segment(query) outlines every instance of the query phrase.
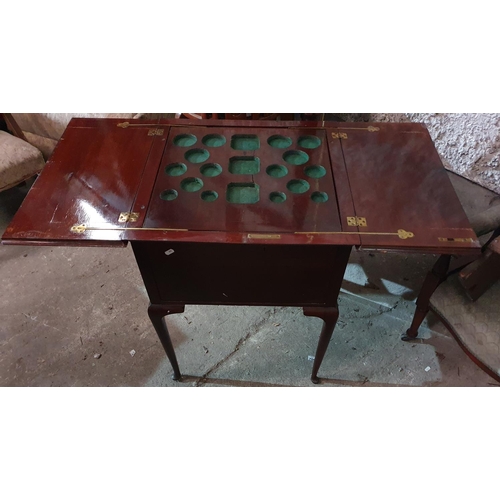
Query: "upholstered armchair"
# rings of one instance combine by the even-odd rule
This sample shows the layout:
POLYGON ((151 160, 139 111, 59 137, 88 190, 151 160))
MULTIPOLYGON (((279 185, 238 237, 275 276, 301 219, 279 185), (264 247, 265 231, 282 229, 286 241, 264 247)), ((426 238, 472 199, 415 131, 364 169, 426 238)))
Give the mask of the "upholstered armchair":
POLYGON ((72 117, 77 117, 140 118, 144 119, 167 118, 174 118, 174 113, 155 114, 137 113, 15 113, 11 114, 3 113, 0 117, 7 126, 7 131, 0 130, 0 191, 13 187, 19 184, 40 172, 49 158, 72 117))
POLYGON ((12 115, 25 137, 27 141, 41 151, 45 160, 48 160, 68 124, 73 117, 88 117, 103 118, 107 117, 111 118, 115 117, 120 118, 137 118, 141 116, 134 113, 117 113, 113 114, 99 113, 14 113, 12 115))
POLYGON ((6 125, 7 131, 0 130, 0 191, 6 190, 19 184, 38 173, 43 169, 45 162, 41 151, 32 145, 28 143, 24 135, 13 118, 11 114, 4 113, 0 115, 1 123, 6 125))

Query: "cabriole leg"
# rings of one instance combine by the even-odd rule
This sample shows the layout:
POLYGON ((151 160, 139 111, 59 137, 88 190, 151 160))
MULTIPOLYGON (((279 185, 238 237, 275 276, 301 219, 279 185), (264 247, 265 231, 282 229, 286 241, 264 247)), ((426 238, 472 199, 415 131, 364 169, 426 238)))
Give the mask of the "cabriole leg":
POLYGON ((304 315, 318 317, 322 319, 324 323, 320 336, 316 352, 312 370, 311 381, 315 384, 319 384, 319 378, 317 377, 317 373, 320 367, 333 333, 339 315, 338 306, 333 307, 304 307, 303 309, 304 315))
POLYGON ((184 305, 166 305, 150 304, 148 308, 148 314, 153 325, 163 346, 174 372, 173 379, 176 380, 181 380, 181 375, 175 353, 165 320, 166 315, 184 312, 184 305))

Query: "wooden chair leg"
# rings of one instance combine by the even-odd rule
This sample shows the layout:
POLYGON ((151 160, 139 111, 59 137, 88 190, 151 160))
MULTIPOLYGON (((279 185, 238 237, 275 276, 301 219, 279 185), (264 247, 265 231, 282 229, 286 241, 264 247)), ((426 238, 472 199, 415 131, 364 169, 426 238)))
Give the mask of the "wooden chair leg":
POLYGON ((184 312, 184 305, 172 305, 150 304, 148 308, 148 314, 153 325, 163 346, 174 372, 173 379, 176 380, 181 380, 181 375, 175 353, 165 320, 166 315, 184 312))
POLYGON ((2 113, 3 117, 7 126, 12 135, 21 139, 27 142, 28 142, 24 134, 19 126, 13 117, 11 113, 2 113))
POLYGON ((451 255, 441 255, 431 270, 427 275, 416 302, 416 308, 412 322, 410 327, 402 337, 402 340, 407 341, 416 338, 418 334, 418 329, 428 312, 430 299, 437 287, 447 279, 448 271, 449 267, 450 267, 451 255))
POLYGON ((316 352, 312 370, 311 381, 315 384, 319 384, 319 378, 317 377, 317 373, 320 367, 333 333, 339 315, 338 306, 333 307, 304 307, 303 309, 304 315, 319 317, 324 321, 324 324, 320 336, 316 352))

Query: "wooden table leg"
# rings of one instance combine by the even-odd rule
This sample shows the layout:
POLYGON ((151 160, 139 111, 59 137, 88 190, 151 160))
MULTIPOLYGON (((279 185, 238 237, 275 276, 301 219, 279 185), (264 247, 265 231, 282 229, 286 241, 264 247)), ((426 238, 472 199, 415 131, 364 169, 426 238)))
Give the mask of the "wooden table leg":
POLYGON ((305 316, 313 316, 321 318, 324 322, 324 324, 320 336, 316 352, 312 370, 311 381, 315 384, 319 384, 319 378, 316 376, 319 369, 329 344, 339 315, 338 306, 333 307, 304 307, 303 310, 305 316))
POLYGON ((174 373, 173 380, 181 380, 181 375, 175 353, 165 320, 166 315, 184 312, 185 307, 182 305, 172 305, 150 304, 148 308, 148 314, 162 344, 173 369, 174 373))
POLYGON ((418 329, 429 310, 429 303, 432 295, 439 285, 446 280, 449 267, 450 267, 451 255, 441 255, 431 270, 427 275, 416 302, 416 308, 412 322, 410 327, 402 337, 402 340, 407 341, 416 338, 418 334, 418 329))

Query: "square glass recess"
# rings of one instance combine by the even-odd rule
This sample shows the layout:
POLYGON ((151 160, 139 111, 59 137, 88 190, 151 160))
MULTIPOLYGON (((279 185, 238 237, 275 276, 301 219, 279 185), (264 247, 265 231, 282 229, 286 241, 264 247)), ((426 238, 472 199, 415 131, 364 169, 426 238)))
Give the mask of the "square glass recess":
POLYGON ((253 175, 259 173, 260 169, 260 162, 259 158, 253 156, 251 157, 234 157, 230 158, 229 163, 229 172, 232 174, 238 174, 253 175))
POLYGON ((231 145, 232 149, 239 150, 255 150, 259 149, 260 145, 260 141, 258 135, 241 134, 233 135, 231 139, 231 145))
POLYGON ((259 202, 259 186, 254 183, 231 183, 227 186, 226 195, 226 201, 230 203, 241 204, 253 204, 259 202))

